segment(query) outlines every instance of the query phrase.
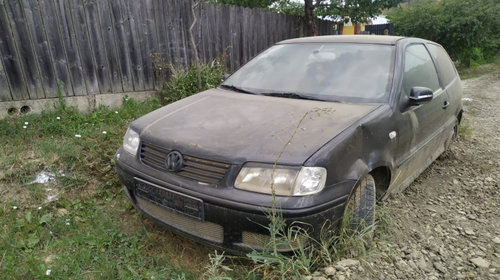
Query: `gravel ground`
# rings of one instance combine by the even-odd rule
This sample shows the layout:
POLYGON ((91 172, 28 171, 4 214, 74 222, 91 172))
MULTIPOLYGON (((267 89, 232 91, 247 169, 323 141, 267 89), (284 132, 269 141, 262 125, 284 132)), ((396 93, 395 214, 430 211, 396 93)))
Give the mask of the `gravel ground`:
POLYGON ((373 249, 368 255, 358 260, 348 259, 340 261, 319 270, 309 277, 316 280, 325 279, 500 279, 500 194, 499 190, 500 172, 500 72, 493 72, 477 78, 463 81, 464 93, 464 133, 452 144, 451 148, 434 163, 408 188, 402 193, 393 195, 380 205, 393 220, 393 224, 388 232, 374 238, 373 249))

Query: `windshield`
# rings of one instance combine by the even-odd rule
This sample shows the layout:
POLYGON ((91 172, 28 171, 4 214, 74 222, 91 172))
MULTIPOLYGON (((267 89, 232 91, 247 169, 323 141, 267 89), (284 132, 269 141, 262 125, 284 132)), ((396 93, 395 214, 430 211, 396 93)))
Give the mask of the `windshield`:
POLYGON ((249 62, 227 79, 221 86, 228 88, 237 89, 241 92, 289 97, 298 97, 331 101, 362 102, 382 102, 387 99, 392 70, 393 52, 393 46, 387 45, 340 43, 307 43, 305 44, 286 44, 273 46, 265 51, 249 62))

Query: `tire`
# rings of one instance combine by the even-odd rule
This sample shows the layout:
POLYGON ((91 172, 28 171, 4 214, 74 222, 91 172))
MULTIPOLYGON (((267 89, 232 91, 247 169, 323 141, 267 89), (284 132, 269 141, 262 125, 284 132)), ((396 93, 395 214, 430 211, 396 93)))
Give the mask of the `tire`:
POLYGON ((376 188, 374 178, 369 174, 360 180, 351 193, 345 209, 342 226, 346 229, 348 233, 360 233, 365 231, 369 231, 373 228, 375 221, 376 192, 376 188))

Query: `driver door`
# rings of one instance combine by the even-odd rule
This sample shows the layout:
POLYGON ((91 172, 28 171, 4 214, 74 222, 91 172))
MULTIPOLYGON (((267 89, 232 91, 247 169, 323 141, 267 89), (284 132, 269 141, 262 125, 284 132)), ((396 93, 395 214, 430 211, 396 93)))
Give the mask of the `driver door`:
POLYGON ((442 151, 440 146, 442 141, 442 134, 440 131, 446 121, 446 118, 442 118, 443 112, 448 106, 448 97, 446 92, 441 88, 435 65, 425 45, 423 44, 412 44, 406 47, 404 55, 404 71, 400 93, 398 131, 398 151, 396 159, 396 164, 399 168, 395 179, 394 186, 404 188, 428 166, 442 151), (433 90, 433 97, 430 102, 423 104, 410 106, 410 92, 413 87, 425 87, 433 90))

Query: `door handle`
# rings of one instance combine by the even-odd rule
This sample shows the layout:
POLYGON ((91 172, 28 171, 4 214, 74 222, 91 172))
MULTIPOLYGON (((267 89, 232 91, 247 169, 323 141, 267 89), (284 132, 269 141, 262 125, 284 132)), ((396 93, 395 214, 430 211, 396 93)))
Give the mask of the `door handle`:
POLYGON ((447 101, 444 101, 443 105, 442 106, 443 109, 445 109, 451 104, 447 101))

